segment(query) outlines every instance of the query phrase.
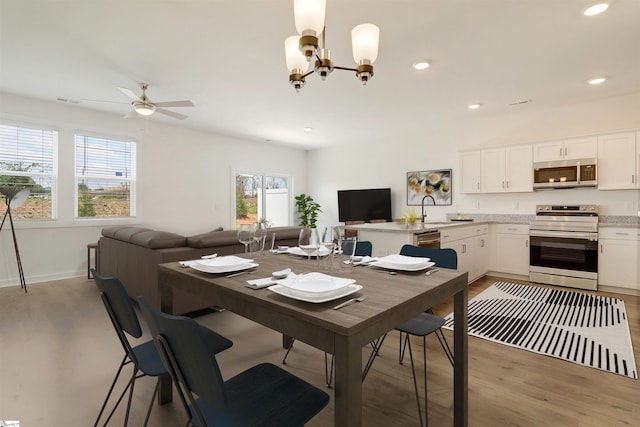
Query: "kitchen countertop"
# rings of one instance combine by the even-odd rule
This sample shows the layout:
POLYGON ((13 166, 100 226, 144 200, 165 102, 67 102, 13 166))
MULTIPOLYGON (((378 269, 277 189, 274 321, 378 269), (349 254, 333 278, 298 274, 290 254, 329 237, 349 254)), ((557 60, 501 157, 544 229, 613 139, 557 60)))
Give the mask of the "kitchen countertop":
POLYGON ((492 221, 473 221, 428 221, 423 224, 421 223, 417 223, 412 226, 407 226, 403 223, 397 222, 375 223, 369 223, 345 226, 346 229, 364 230, 384 232, 395 233, 405 233, 418 234, 431 231, 436 231, 445 228, 449 228, 481 224, 487 224, 492 221))

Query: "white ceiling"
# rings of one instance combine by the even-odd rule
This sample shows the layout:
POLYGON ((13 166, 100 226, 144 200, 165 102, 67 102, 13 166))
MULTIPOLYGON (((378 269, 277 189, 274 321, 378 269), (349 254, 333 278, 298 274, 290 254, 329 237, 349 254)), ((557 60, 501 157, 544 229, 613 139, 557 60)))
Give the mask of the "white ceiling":
POLYGON ((311 74, 300 94, 289 85, 284 56, 284 38, 294 34, 293 0, 106 0, 94 1, 0 0, 0 91, 53 101, 60 98, 78 102, 77 106, 124 115, 131 111, 128 99, 115 87, 120 86, 139 92, 137 82, 148 82, 151 101, 192 100, 196 107, 171 109, 190 116, 183 121, 155 114, 149 119, 260 141, 267 140, 309 149, 344 143, 396 141, 399 135, 416 137, 431 128, 452 125, 471 116, 508 114, 515 108, 534 110, 592 101, 640 92, 640 0, 616 0, 605 14, 589 18, 580 14, 588 0, 327 0, 326 39, 336 65, 352 67, 350 29, 359 23, 370 22, 380 26, 380 48, 374 78, 364 87, 350 71, 335 71, 324 81, 311 74), (410 65, 420 59, 432 60, 431 68, 418 73, 410 65), (585 81, 602 74, 610 79, 601 86, 589 86, 585 81), (472 112, 465 106, 477 102, 484 106, 472 112), (508 107, 508 103, 531 100, 528 104, 508 107), (303 132, 304 125, 313 127, 313 132, 303 132))

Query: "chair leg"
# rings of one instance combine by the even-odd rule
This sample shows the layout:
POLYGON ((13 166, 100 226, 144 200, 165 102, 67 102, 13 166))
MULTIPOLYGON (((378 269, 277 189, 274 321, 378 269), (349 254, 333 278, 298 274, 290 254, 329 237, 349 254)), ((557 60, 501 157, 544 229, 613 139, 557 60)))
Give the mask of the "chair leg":
MULTIPOLYGON (((426 400, 427 393, 426 388, 426 364, 425 367, 425 422, 423 422, 421 404, 419 396, 419 391, 416 377, 414 361, 412 351, 411 343, 409 339, 409 335, 407 333, 407 338, 404 342, 408 345, 411 364, 413 380, 417 403, 420 422, 420 427, 426 427, 428 422, 428 417, 427 413, 426 400)), ((424 359, 426 360, 426 348, 425 351, 425 355, 424 359)))
POLYGON ((123 368, 126 363, 127 356, 125 355, 118 369, 114 379, 111 385, 98 415, 94 424, 94 427, 97 427, 100 419, 105 409, 112 392, 116 384, 120 374, 123 368))
POLYGON ((452 366, 453 367, 454 366, 454 362, 453 353, 444 334, 441 330, 437 330, 435 333, 442 347, 452 366))
POLYGON ((127 427, 131 404, 133 395, 136 377, 136 376, 138 369, 136 368, 135 367, 132 377, 130 381, 130 385, 129 394, 126 412, 125 417, 124 427, 127 427))
POLYGON ((328 369, 328 353, 324 352, 325 360, 325 380, 328 388, 331 388, 333 375, 334 363, 335 359, 335 355, 331 355, 331 360, 330 369, 328 369))
POLYGON ((387 335, 386 333, 382 336, 375 340, 370 343, 372 347, 372 353, 371 353, 363 371, 362 378, 363 383, 367 375, 375 360, 376 356, 378 356, 383 343, 387 335))
POLYGON ((145 419, 143 426, 145 427, 147 426, 150 415, 151 412, 154 405, 154 401, 158 392, 161 379, 161 377, 158 377, 156 383, 153 394, 152 395, 151 400, 145 419))
POLYGON ((282 364, 286 364, 286 359, 294 344, 295 340, 295 338, 291 338, 291 341, 289 346, 282 360, 282 364))

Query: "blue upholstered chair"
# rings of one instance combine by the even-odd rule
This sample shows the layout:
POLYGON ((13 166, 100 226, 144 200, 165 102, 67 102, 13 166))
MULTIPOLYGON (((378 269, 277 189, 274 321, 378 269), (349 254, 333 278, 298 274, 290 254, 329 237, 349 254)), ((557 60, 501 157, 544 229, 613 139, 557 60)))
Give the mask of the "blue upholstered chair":
MULTIPOLYGON (((342 254, 353 254, 353 256, 359 256, 363 257, 372 255, 372 243, 369 241, 358 241, 353 238, 349 238, 342 241, 342 254)), ((331 387, 333 375, 334 363, 334 355, 331 356, 330 364, 329 365, 328 355, 325 351, 325 380, 328 387, 331 387)), ((291 338, 291 340, 282 361, 283 364, 286 364, 286 360, 292 348, 296 338, 291 338)), ((375 346, 376 341, 371 344, 375 346)))
MULTIPOLYGON (((126 365, 133 364, 133 371, 131 377, 114 406, 104 425, 106 426, 128 389, 129 393, 124 425, 127 426, 136 379, 144 376, 157 377, 158 379, 146 416, 144 424, 146 427, 158 389, 160 378, 168 373, 152 340, 147 341, 137 345, 132 345, 126 335, 137 339, 142 336, 142 329, 132 302, 129 298, 121 281, 113 277, 104 277, 98 274, 95 269, 91 269, 91 273, 100 292, 101 297, 124 351, 124 356, 102 406, 94 425, 98 425, 122 370, 126 365)), ((232 346, 233 342, 203 327, 203 333, 211 350, 217 352, 224 350, 232 346)))
POLYGON ((302 426, 309 421, 329 403, 329 397, 325 392, 272 364, 264 363, 255 366, 229 379, 224 381, 214 353, 208 347, 201 329, 193 319, 187 317, 165 314, 150 306, 143 297, 139 297, 140 305, 143 315, 152 326, 155 341, 177 389, 187 408, 191 423, 195 427, 223 426, 227 427, 244 426, 302 426))

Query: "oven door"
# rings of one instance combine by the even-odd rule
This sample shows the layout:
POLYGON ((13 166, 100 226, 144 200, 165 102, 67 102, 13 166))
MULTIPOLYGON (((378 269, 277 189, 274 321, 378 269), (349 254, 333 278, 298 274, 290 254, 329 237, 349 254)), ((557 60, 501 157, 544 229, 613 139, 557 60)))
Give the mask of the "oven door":
POLYGON ((532 230, 530 234, 530 265, 532 266, 556 269, 597 273, 598 257, 597 234, 593 233, 581 233, 561 231, 538 231, 532 230))

